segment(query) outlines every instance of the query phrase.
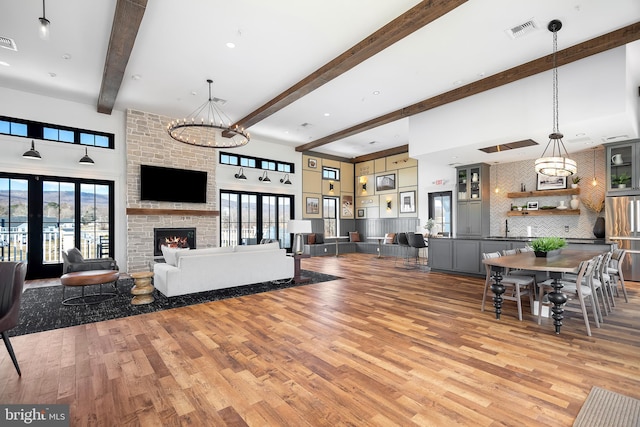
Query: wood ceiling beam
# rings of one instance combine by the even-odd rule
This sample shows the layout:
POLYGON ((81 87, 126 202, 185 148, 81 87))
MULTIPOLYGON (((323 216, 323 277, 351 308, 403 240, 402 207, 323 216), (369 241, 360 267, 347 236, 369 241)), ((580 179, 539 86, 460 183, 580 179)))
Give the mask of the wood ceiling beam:
POLYGON ((146 9, 147 0, 118 0, 117 2, 103 74, 102 82, 97 105, 97 112, 107 114, 111 114, 122 82, 127 64, 131 54, 140 25, 146 9))
POLYGON ((353 68, 378 53, 468 1, 466 0, 425 0, 412 8, 317 70, 240 120, 235 124, 246 129, 252 126, 303 97, 328 82, 353 68))
POLYGON ((369 154, 356 157, 351 160, 353 164, 377 159, 399 154, 408 153, 409 149, 409 145, 403 145, 401 146, 395 147, 377 152, 369 154))
MULTIPOLYGON (((297 147, 298 152, 307 151, 406 117, 421 113, 440 106, 535 75, 553 69, 553 53, 545 56, 458 88, 419 102, 340 131, 330 135, 297 147)), ((559 67, 611 49, 619 47, 640 39, 640 21, 630 25, 557 52, 557 61, 559 67)))

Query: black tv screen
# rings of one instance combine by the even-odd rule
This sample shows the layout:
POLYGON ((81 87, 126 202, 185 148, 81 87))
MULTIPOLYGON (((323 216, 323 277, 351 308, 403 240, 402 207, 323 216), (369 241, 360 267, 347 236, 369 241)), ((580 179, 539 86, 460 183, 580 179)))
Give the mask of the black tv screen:
POLYGON ((140 170, 141 192, 140 196, 141 200, 156 201, 202 203, 206 203, 207 176, 207 172, 146 165, 141 165, 140 170))

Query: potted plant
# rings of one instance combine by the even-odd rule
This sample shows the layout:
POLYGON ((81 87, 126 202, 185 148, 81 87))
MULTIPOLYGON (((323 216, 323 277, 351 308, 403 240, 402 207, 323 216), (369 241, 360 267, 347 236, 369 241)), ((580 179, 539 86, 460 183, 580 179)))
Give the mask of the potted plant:
POLYGON ((578 185, 582 178, 580 176, 576 175, 572 178, 572 181, 571 188, 578 188, 578 185))
POLYGON ((424 227, 427 231, 427 233, 430 237, 433 228, 435 224, 435 222, 433 218, 429 218, 426 223, 424 227))
POLYGON ((535 256, 538 257, 550 257, 556 255, 560 253, 560 249, 566 245, 565 239, 557 237, 542 237, 536 239, 531 242, 531 246, 534 250, 535 256))
POLYGON ((624 172, 620 175, 612 175, 611 180, 612 184, 617 185, 617 188, 626 188, 626 184, 628 180, 629 181, 631 177, 625 172, 624 172))

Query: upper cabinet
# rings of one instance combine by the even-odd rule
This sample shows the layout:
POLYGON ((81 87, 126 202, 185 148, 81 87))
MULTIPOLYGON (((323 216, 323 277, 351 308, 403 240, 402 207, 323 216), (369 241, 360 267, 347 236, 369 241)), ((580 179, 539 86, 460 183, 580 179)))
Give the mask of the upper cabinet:
POLYGON ((458 201, 471 200, 469 199, 480 200, 489 196, 488 190, 489 180, 489 166, 485 164, 476 164, 457 168, 458 201))
POLYGON ((606 151, 605 160, 607 163, 607 183, 607 195, 621 195, 640 194, 640 140, 637 139, 618 143, 606 144, 606 151))
POLYGON ((490 217, 489 206, 490 192, 489 183, 490 178, 489 165, 485 164, 475 164, 457 168, 457 190, 458 194, 457 203, 456 226, 456 236, 461 237, 482 237, 489 235, 490 217))

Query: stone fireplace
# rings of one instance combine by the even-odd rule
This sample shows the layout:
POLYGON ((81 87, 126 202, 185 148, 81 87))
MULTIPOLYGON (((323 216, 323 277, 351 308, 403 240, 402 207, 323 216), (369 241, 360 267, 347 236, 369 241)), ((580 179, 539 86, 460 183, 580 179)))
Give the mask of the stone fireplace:
POLYGON ((162 256, 161 246, 167 246, 175 248, 183 248, 196 249, 196 228, 154 228, 154 256, 162 256))

